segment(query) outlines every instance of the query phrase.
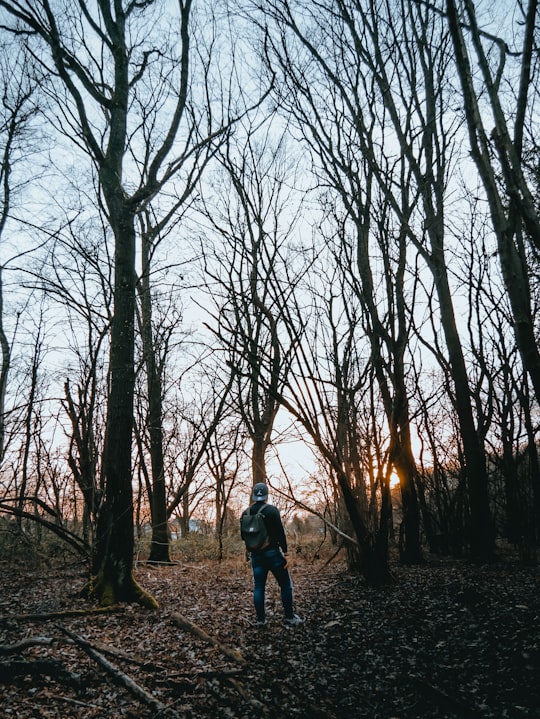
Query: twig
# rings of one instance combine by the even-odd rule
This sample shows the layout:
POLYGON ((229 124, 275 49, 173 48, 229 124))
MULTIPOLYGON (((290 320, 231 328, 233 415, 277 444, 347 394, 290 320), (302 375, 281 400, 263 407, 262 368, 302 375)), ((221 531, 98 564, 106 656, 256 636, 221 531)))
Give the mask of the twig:
MULTIPOLYGON (((251 706, 256 715, 264 717, 271 717, 271 711, 270 707, 266 705, 258 699, 252 696, 242 683, 231 677, 226 677, 225 681, 237 691, 245 702, 251 706)), ((212 682, 208 682, 208 689, 215 695, 221 699, 221 691, 218 685, 212 682)))
POLYGON ((233 678, 228 677, 227 682, 238 692, 245 702, 246 702, 255 710, 264 716, 270 716, 271 709, 258 699, 252 696, 248 690, 244 687, 242 683, 233 678))
POLYGON ((192 633, 218 649, 227 656, 237 663, 244 665, 246 661, 238 650, 232 649, 223 644, 186 618, 178 613, 173 613, 171 617, 174 623, 181 628, 186 630, 192 633))
POLYGON ((61 695, 57 695, 50 693, 47 694, 48 699, 58 700, 74 704, 85 708, 102 710, 104 708, 98 705, 80 701, 71 697, 61 695))
POLYGON ((317 574, 324 570, 337 556, 341 550, 345 545, 345 541, 342 541, 337 549, 334 553, 324 564, 317 572, 317 574))
POLYGON ((295 505, 317 517, 327 526, 346 541, 354 545, 358 545, 358 540, 348 535, 331 522, 321 513, 307 505, 293 496, 291 496, 272 485, 270 485, 273 492, 275 492, 288 499, 289 499, 295 503, 295 505))
POLYGON ((166 679, 160 680, 163 684, 171 680, 187 678, 188 679, 196 680, 200 678, 209 679, 215 678, 218 679, 225 679, 242 675, 245 671, 242 669, 234 669, 230 670, 204 670, 198 671, 168 673, 166 679))
POLYGON ((181 569, 182 571, 205 570, 208 568, 206 564, 197 565, 192 563, 191 564, 187 564, 178 560, 172 559, 166 562, 151 561, 147 559, 138 561, 137 564, 141 566, 147 567, 150 569, 158 569, 172 567, 176 569, 181 569))

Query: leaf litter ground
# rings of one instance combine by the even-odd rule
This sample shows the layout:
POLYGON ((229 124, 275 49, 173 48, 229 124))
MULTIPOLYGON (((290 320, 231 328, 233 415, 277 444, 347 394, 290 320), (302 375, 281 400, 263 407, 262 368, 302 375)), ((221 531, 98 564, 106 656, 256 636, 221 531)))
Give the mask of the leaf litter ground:
POLYGON ((0 650, 29 638, 44 637, 54 640, 49 644, 32 646, 17 654, 0 652, 0 717, 23 719, 157 719, 168 715, 138 698, 85 653, 64 633, 66 629, 102 652, 115 667, 177 716, 196 719, 244 719, 255 716, 309 719, 346 718, 398 719, 456 717, 503 718, 540 717, 540 576, 537 568, 521 567, 507 560, 481 567, 453 560, 428 560, 422 567, 393 567, 396 581, 391 587, 371 588, 336 560, 327 566, 300 558, 291 566, 298 612, 307 620, 297 629, 283 626, 278 589, 271 577, 267 588, 268 626, 261 630, 253 622, 250 566, 237 559, 157 567, 137 565, 137 580, 159 600, 160 610, 154 614, 135 606, 124 606, 112 614, 61 615, 62 611, 92 608, 77 595, 84 582, 84 569, 65 568, 40 571, 0 564, 0 650), (47 674, 9 676, 6 671, 15 660, 56 662, 47 674), (178 613, 214 638, 213 644, 172 621, 178 613), (17 616, 56 613, 48 619, 17 616), (239 662, 221 649, 238 651, 239 662), (67 678, 54 670, 57 666, 68 672, 67 678))

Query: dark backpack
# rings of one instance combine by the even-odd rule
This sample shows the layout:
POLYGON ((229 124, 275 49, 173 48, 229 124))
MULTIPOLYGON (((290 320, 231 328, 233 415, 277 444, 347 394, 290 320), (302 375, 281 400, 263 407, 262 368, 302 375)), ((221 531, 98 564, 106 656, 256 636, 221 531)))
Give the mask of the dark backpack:
POLYGON ((265 507, 261 507, 256 514, 251 514, 249 509, 242 514, 240 522, 241 534, 246 546, 247 550, 251 551, 265 548, 269 543, 269 537, 264 517, 261 510, 265 507))

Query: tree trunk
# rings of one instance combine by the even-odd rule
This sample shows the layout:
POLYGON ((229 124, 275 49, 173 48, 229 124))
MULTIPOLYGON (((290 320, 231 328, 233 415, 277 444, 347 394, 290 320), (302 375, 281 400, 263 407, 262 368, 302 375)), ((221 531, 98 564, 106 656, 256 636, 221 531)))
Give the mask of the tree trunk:
POLYGON ((190 532, 190 522, 189 499, 189 491, 190 490, 186 489, 182 496, 181 500, 182 506, 182 513, 180 519, 180 529, 181 537, 187 537, 190 532))
POLYGON ((540 402, 540 352, 535 333, 535 321, 531 309, 531 294, 525 249, 520 239, 514 240, 515 235, 519 236, 519 231, 513 232, 510 227, 501 226, 496 224, 495 231, 497 236, 500 265, 512 312, 516 342, 524 366, 531 380, 537 401, 540 402))
POLYGON ((439 300, 441 313, 441 321, 446 341, 455 393, 455 406, 459 423, 465 461, 470 513, 469 532, 469 542, 471 553, 475 558, 486 560, 492 557, 494 549, 495 530, 489 505, 488 480, 484 449, 480 441, 474 421, 471 399, 466 367, 459 335, 457 328, 447 272, 440 241, 431 237, 435 250, 431 256, 431 266, 439 300))
MULTIPOLYGON (((403 521, 400 536, 400 556, 403 563, 414 564, 422 561, 420 537, 420 516, 415 485, 417 471, 411 445, 408 395, 405 380, 404 350, 408 339, 408 324, 405 319, 406 313, 406 303, 404 295, 404 270, 407 245, 405 233, 400 233, 398 239, 399 261, 388 285, 393 289, 388 294, 388 303, 393 304, 399 330, 396 337, 392 337, 391 328, 383 324, 375 299, 376 295, 369 251, 369 212, 371 208, 371 199, 359 213, 360 221, 356 223, 357 239, 356 260, 362 291, 357 294, 369 318, 369 338, 371 350, 371 359, 383 402, 390 435, 389 461, 394 465, 400 481, 403 521), (387 362, 383 356, 383 347, 390 358, 387 362)), ((389 255, 389 248, 381 242, 381 248, 389 255)), ((391 266, 387 257, 387 267, 391 266)))
POLYGON ((477 167, 487 195, 494 229, 497 238, 500 264, 511 307, 516 341, 524 365, 535 391, 536 398, 540 403, 540 352, 535 335, 530 293, 529 274, 521 232, 522 225, 526 228, 532 245, 540 249, 540 218, 531 193, 526 183, 522 160, 523 123, 527 115, 527 100, 531 83, 530 61, 534 53, 534 36, 538 5, 536 0, 530 2, 526 18, 519 93, 514 119, 514 140, 510 135, 498 95, 499 82, 491 77, 489 65, 483 50, 473 4, 467 3, 468 25, 484 79, 495 122, 491 135, 499 156, 500 166, 494 168, 492 148, 484 126, 473 82, 473 72, 455 1, 447 0, 448 22, 455 50, 456 66, 463 90, 464 107, 468 126, 472 157, 477 167), (501 181, 510 200, 500 194, 501 181))
MULTIPOLYGON (((114 311, 111 332, 110 367, 110 385, 102 465, 105 488, 104 504, 99 514, 97 526, 96 549, 92 566, 91 594, 97 598, 103 607, 122 601, 130 602, 137 601, 150 608, 158 608, 155 600, 138 586, 133 577, 134 528, 131 456, 134 388, 134 329, 135 307, 135 240, 134 217, 126 209, 117 207, 118 194, 108 203, 115 234, 115 266, 114 311)), ((106 197, 107 182, 104 183, 106 197)))
MULTIPOLYGON (((375 586, 388 584, 394 581, 389 567, 385 541, 372 542, 363 519, 357 502, 348 479, 343 472, 337 471, 337 477, 343 499, 358 542, 359 554, 359 568, 368 583, 375 586)), ((388 529, 384 527, 386 534, 388 529)))
POLYGON ((11 352, 8 340, 4 330, 3 287, 2 267, 0 267, 0 345, 1 357, 0 380, 0 466, 1 466, 4 452, 5 430, 5 400, 10 363, 11 352))
POLYGON ((395 469, 399 479, 402 503, 402 530, 399 543, 400 561, 406 564, 415 564, 422 561, 422 554, 420 538, 420 515, 418 498, 416 488, 416 481, 417 470, 410 443, 410 439, 400 439, 393 437, 391 441, 390 454, 390 460, 395 469))
POLYGON ((148 403, 148 429, 150 441, 150 456, 152 476, 151 506, 152 526, 152 537, 149 561, 159 563, 170 564, 169 539, 167 516, 165 474, 164 470, 162 408, 162 386, 161 377, 156 362, 156 352, 153 339, 152 306, 150 279, 150 256, 151 244, 146 233, 142 231, 142 274, 139 285, 139 292, 141 311, 141 332, 147 379, 148 403))
POLYGON ((532 495, 532 506, 530 510, 532 516, 530 522, 531 527, 530 536, 530 544, 529 549, 532 559, 536 562, 536 554, 537 548, 540 542, 540 470, 539 451, 538 444, 535 440, 535 429, 528 402, 528 393, 525 386, 524 398, 521 405, 525 408, 525 424, 528 442, 526 454, 528 458, 528 465, 529 467, 528 478, 530 485, 530 491, 532 495))
POLYGON ((266 482, 266 467, 265 456, 268 443, 265 437, 256 434, 253 438, 252 459, 252 477, 253 485, 260 482, 266 482))

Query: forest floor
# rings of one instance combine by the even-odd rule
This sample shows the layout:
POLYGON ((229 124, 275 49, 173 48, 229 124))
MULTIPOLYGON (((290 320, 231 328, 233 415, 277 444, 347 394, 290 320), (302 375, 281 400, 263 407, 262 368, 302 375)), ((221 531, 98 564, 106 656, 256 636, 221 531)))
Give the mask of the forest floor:
POLYGON ((540 573, 538 568, 525 568, 507 559, 482 567, 462 561, 429 559, 420 567, 394 567, 395 585, 376 589, 348 571, 340 558, 327 565, 300 557, 291 562, 297 610, 306 620, 297 628, 283 626, 276 582, 268 580, 268 624, 263 630, 255 625, 251 600, 251 570, 240 558, 156 567, 137 564, 137 580, 156 597, 161 607, 156 613, 129 605, 107 614, 89 613, 92 607, 77 596, 85 580, 83 568, 70 566, 40 570, 0 563, 0 717, 23 719, 152 719, 176 717, 199 719, 242 719, 257 716, 310 719, 348 718, 410 719, 419 717, 498 718, 540 717, 540 573), (189 621, 204 632, 197 634, 189 621), (12 648, 22 642, 19 653, 12 648))

